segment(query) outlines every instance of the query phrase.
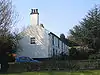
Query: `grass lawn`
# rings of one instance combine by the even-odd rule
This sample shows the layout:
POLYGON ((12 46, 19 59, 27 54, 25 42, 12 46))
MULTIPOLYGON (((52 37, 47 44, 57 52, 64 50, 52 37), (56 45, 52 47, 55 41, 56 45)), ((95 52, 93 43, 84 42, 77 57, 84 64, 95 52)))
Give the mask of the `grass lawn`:
POLYGON ((75 72, 28 72, 20 73, 18 74, 19 73, 15 74, 0 74, 1 75, 100 75, 100 70, 86 70, 88 71, 75 72))

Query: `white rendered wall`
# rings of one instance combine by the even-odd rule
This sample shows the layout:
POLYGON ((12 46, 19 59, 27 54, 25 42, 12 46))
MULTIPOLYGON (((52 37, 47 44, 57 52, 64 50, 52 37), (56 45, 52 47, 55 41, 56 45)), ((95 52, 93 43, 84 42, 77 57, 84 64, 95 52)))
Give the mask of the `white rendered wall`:
POLYGON ((49 38, 48 33, 45 31, 46 30, 38 25, 36 26, 32 26, 32 25, 28 27, 23 33, 24 34, 22 40, 21 38, 20 43, 22 50, 22 51, 18 53, 18 56, 27 56, 33 58, 48 58, 48 51, 49 39, 48 41, 49 38), (31 37, 35 37, 36 41, 36 44, 30 44, 30 39, 31 37))
POLYGON ((51 47, 49 52, 52 57, 53 51, 53 49, 57 50, 57 54, 59 55, 62 51, 66 53, 68 56, 69 54, 68 46, 67 45, 61 42, 63 41, 60 40, 58 38, 51 34, 49 35, 50 37, 50 47, 51 47), (52 43, 52 36, 54 36, 54 46, 52 43), (59 40, 59 47, 58 46, 58 40, 59 40), (63 48, 62 45, 62 43, 63 44, 63 48))

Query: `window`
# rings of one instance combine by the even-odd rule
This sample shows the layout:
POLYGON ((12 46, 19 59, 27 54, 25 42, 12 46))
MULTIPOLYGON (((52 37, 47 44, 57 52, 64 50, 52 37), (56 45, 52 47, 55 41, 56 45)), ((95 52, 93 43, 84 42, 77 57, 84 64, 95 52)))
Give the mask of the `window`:
POLYGON ((27 59, 30 61, 32 61, 32 59, 28 57, 27 59))
POLYGON ((52 45, 54 45, 54 36, 52 34, 52 45))
POLYGON ((35 37, 31 37, 33 38, 30 38, 30 42, 31 44, 35 44, 35 37))
POLYGON ((56 56, 58 53, 57 52, 57 48, 56 51, 56 56))
POLYGON ((59 38, 58 40, 58 49, 59 47, 59 38))
POLYGON ((27 57, 21 57, 18 59, 23 60, 27 60, 27 57))
POLYGON ((55 49, 53 47, 53 56, 55 56, 55 49))

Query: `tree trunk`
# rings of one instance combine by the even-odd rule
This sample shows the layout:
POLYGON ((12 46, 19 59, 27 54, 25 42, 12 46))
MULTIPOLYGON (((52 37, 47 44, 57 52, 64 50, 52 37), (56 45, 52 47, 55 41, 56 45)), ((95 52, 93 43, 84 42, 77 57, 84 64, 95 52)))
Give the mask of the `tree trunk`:
POLYGON ((1 54, 0 57, 0 61, 1 67, 0 72, 2 73, 6 73, 9 67, 8 60, 8 56, 5 54, 1 54))

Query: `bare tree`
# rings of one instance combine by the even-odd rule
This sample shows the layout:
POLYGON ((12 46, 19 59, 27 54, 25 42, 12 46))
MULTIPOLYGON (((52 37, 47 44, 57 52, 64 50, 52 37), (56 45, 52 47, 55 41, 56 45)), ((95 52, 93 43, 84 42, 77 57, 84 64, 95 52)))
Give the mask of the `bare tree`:
MULTIPOLYGON (((7 42, 8 41, 8 36, 10 39, 11 37, 16 37, 11 33, 11 30, 14 26, 17 20, 16 17, 18 16, 16 15, 15 11, 13 10, 12 0, 0 0, 0 38, 1 40, 0 41, 2 41, 2 43, 0 43, 0 44, 2 44, 3 42, 7 42), (4 40, 6 40, 4 41, 4 40), (10 36, 9 36, 10 35, 10 36), (3 40, 3 41, 2 40, 3 40)), ((3 46, 1 45, 1 46, 3 46)), ((14 38, 13 38, 14 39, 14 38)), ((1 49, 1 48, 0 48, 1 49)))
POLYGON ((12 1, 13 0, 0 0, 0 64, 2 64, 2 66, 5 62, 6 66, 5 65, 6 68, 1 70, 5 71, 4 70, 6 71, 7 69, 8 59, 7 61, 8 57, 7 59, 7 55, 8 51, 10 54, 12 51, 17 49, 18 45, 19 35, 14 32, 13 34, 11 31, 15 24, 17 20, 17 16, 13 8, 12 1))

